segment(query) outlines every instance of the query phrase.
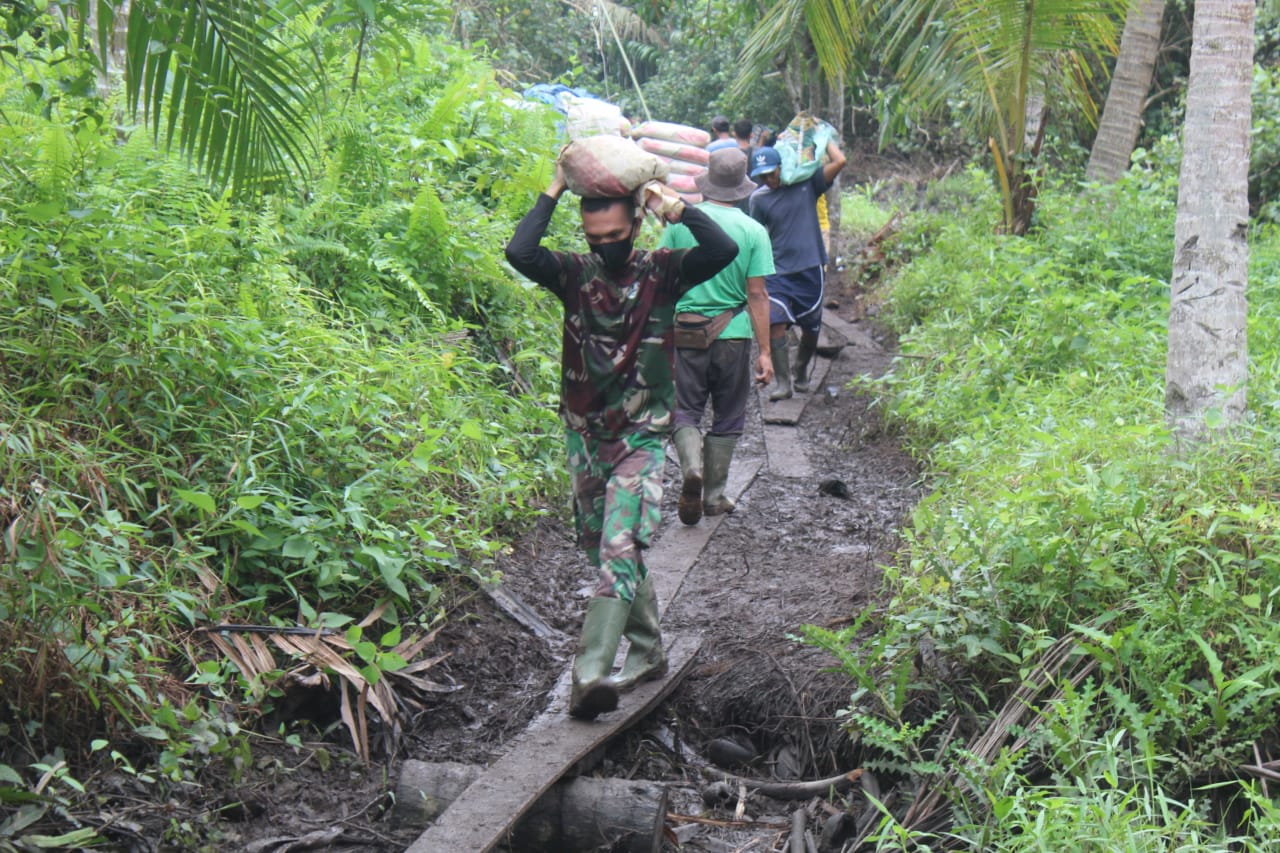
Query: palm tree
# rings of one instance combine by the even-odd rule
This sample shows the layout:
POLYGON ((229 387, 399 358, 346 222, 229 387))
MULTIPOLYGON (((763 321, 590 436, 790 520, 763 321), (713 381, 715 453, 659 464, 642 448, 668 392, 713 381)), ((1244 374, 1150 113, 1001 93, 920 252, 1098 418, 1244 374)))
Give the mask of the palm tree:
POLYGON ((1183 437, 1194 438, 1205 432, 1211 412, 1217 412, 1224 426, 1238 421, 1244 414, 1247 371, 1246 303, 1248 207, 1247 189, 1250 143, 1254 0, 1201 0, 1196 4, 1176 221, 1166 373, 1166 414, 1170 425, 1183 437))
POLYGON ((1156 60, 1159 52, 1165 0, 1136 0, 1127 15, 1119 53, 1086 172, 1088 179, 1106 182, 1115 182, 1127 169, 1138 135, 1156 60))
MULTIPOLYGON (((61 0, 51 21, 69 28, 81 48, 92 51, 104 73, 111 63, 111 34, 122 16, 126 22, 123 68, 126 103, 131 116, 141 113, 155 138, 178 148, 216 183, 239 193, 254 192, 288 183, 291 175, 305 170, 315 146, 313 120, 317 111, 317 92, 323 83, 321 65, 307 53, 304 40, 290 33, 291 20, 279 10, 279 4, 256 0, 61 0), (90 22, 95 32, 85 35, 90 22)), ((298 0, 292 7, 299 15, 320 3, 298 0)))
POLYGON ((739 73, 730 91, 731 98, 740 98, 755 80, 774 69, 780 61, 786 74, 789 93, 796 109, 809 105, 801 92, 805 78, 841 90, 847 75, 855 41, 866 32, 860 9, 872 7, 871 3, 860 4, 852 0, 777 0, 766 8, 745 42, 739 58, 739 73))
POLYGON ((1115 52, 1117 20, 1127 0, 899 0, 888 5, 888 32, 894 33, 889 50, 902 49, 899 72, 913 101, 929 112, 955 108, 973 129, 987 137, 1003 202, 1003 231, 1024 234, 1034 212, 1036 163, 1050 104, 1064 104, 1092 119, 1097 115, 1091 92, 1092 59, 1103 52, 1115 52))

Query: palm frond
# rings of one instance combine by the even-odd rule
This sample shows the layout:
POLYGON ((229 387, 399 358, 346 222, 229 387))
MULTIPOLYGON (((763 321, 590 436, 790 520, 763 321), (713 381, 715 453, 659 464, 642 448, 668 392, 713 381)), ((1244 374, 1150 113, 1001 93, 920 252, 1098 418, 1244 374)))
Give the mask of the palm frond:
POLYGON ((315 147, 313 142, 314 84, 321 77, 318 68, 281 37, 286 21, 272 5, 260 0, 156 0, 131 4, 126 39, 125 92, 130 114, 142 112, 154 136, 178 147, 219 185, 229 185, 238 193, 289 182, 290 169, 306 170, 315 147))
POLYGON ((819 67, 828 80, 838 83, 846 77, 853 52, 853 45, 863 32, 864 16, 861 10, 867 3, 860 4, 854 0, 777 0, 764 14, 748 36, 739 56, 739 72, 729 90, 731 101, 744 97, 753 83, 770 70, 773 64, 802 33, 806 33, 813 45, 819 67))

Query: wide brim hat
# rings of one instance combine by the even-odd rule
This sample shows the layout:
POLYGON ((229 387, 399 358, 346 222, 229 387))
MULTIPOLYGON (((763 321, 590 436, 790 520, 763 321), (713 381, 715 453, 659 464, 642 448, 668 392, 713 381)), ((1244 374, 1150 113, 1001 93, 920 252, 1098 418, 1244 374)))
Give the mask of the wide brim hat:
POLYGON ((698 190, 705 199, 727 203, 735 203, 744 200, 757 189, 757 185, 748 178, 746 173, 747 157, 737 146, 715 150, 710 153, 708 170, 694 178, 698 190))

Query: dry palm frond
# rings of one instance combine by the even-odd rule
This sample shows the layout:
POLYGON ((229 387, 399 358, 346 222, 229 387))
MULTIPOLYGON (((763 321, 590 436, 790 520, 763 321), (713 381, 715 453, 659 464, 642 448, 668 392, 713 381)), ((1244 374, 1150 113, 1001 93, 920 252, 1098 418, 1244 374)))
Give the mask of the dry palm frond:
MULTIPOLYGON (((1064 689, 1055 687, 1065 682, 1076 688, 1097 668, 1098 660, 1082 653, 1080 636, 1073 634, 1062 638, 1046 650, 1039 663, 1004 704, 993 723, 967 744, 963 753, 965 758, 932 785, 921 786, 901 823, 909 829, 928 831, 935 829, 948 816, 946 794, 962 792, 962 765, 979 766, 992 762, 1015 733, 1019 735, 1009 747, 1015 753, 1027 746, 1031 734, 1045 720, 1049 708, 1064 698, 1064 689)), ((947 736, 948 742, 955 732, 960 720, 954 719, 947 736)), ((985 807, 978 797, 973 804, 978 809, 985 807)))
MULTIPOLYGON (((268 686, 282 682, 308 686, 319 686, 339 690, 341 717, 359 757, 368 764, 372 754, 368 728, 368 710, 370 706, 383 724, 388 748, 395 746, 406 713, 423 709, 422 695, 454 691, 456 687, 431 680, 425 674, 448 657, 447 653, 416 660, 435 639, 438 629, 423 635, 412 634, 384 652, 409 663, 395 670, 362 667, 353 645, 343 635, 321 630, 241 625, 219 625, 204 631, 218 650, 243 676, 255 701, 265 695, 268 686), (281 652, 289 662, 281 665, 276 654, 281 652)), ((359 624, 363 629, 376 621, 384 608, 378 608, 359 624)))

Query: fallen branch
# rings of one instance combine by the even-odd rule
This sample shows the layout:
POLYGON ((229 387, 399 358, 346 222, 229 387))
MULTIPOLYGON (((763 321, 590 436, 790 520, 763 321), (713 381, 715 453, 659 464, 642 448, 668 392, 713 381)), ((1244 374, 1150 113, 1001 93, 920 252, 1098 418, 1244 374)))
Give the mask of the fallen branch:
POLYGON ((734 821, 668 812, 666 818, 670 822, 696 824, 728 829, 743 828, 785 829, 787 825, 775 822, 750 820, 740 820, 734 821))
POLYGON ((808 781, 782 782, 744 778, 721 773, 711 768, 703 767, 702 772, 709 778, 725 782, 732 786, 743 786, 748 791, 775 799, 786 800, 800 800, 825 796, 833 790, 838 793, 843 793, 859 780, 864 771, 860 768, 828 778, 808 781))

